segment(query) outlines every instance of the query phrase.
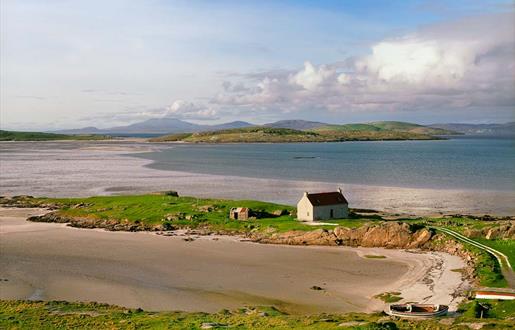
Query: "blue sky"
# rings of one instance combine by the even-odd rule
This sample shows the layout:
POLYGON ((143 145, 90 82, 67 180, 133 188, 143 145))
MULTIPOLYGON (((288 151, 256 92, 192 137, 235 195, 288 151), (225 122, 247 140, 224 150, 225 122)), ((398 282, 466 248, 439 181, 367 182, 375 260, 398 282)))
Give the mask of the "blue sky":
POLYGON ((505 122, 514 118, 514 14, 512 1, 168 1, 116 0, 69 1, 1 0, 0 119, 3 128, 24 129, 48 129, 68 127, 121 125, 146 119, 166 116, 201 122, 244 120, 260 123, 288 118, 329 121, 338 123, 377 120, 407 120, 425 123, 457 121, 466 122, 505 122))

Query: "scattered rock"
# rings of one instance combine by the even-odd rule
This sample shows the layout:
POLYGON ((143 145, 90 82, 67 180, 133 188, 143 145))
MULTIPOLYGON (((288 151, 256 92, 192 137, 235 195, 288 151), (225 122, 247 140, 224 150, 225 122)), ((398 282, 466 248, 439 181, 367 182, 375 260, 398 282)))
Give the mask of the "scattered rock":
POLYGON ((281 216, 286 215, 288 214, 288 210, 284 209, 280 210, 276 210, 272 212, 272 215, 277 216, 281 216))
POLYGON ((204 205, 200 206, 196 209, 200 212, 211 212, 215 210, 215 207, 212 205, 204 205))
POLYGON ((315 286, 317 285, 313 286, 309 289, 317 291, 321 291, 325 290, 325 289, 319 286, 315 286))

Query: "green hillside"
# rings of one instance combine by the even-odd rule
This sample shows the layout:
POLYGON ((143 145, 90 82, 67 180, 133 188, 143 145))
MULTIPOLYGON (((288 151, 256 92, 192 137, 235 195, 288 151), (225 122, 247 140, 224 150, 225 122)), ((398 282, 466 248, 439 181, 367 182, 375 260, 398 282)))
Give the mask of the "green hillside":
POLYGON ((330 125, 319 127, 312 130, 315 131, 322 132, 327 131, 379 131, 382 129, 381 128, 368 124, 361 124, 356 124, 334 125, 330 125))
POLYGON ((453 131, 425 126, 406 122, 392 121, 379 121, 377 122, 372 122, 363 124, 359 123, 355 124, 335 125, 329 125, 316 128, 312 131, 318 132, 339 131, 344 131, 348 132, 352 131, 371 132, 376 132, 380 131, 385 132, 389 131, 392 132, 405 132, 418 134, 437 135, 455 135, 459 133, 453 131))
POLYGON ((460 135, 460 133, 454 131, 443 129, 430 127, 422 125, 405 122, 391 121, 381 121, 377 122, 372 122, 368 124, 380 128, 384 130, 389 130, 410 132, 417 133, 435 135, 460 135))
POLYGON ((109 136, 101 135, 74 135, 60 134, 37 132, 28 132, 10 131, 0 130, 0 141, 44 141, 67 140, 102 140, 109 139, 109 136))
POLYGON ((254 127, 222 130, 218 131, 202 132, 187 134, 174 134, 156 138, 149 140, 152 142, 163 142, 178 141, 198 143, 251 143, 296 142, 324 142, 324 137, 318 133, 284 128, 275 128, 256 126, 254 127))

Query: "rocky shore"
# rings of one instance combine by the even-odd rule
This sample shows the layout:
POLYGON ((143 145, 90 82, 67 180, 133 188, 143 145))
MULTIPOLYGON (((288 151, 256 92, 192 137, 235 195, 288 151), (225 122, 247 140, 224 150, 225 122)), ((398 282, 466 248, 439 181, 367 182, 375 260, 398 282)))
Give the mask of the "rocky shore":
POLYGON ((307 232, 303 231, 291 231, 283 233, 276 233, 270 235, 259 233, 249 235, 254 241, 262 243, 284 244, 291 245, 337 245, 371 247, 400 248, 421 248, 432 238, 432 232, 425 228, 417 229, 407 224, 394 221, 389 221, 370 224, 366 224, 358 228, 348 228, 339 226, 332 230, 322 229, 307 232))

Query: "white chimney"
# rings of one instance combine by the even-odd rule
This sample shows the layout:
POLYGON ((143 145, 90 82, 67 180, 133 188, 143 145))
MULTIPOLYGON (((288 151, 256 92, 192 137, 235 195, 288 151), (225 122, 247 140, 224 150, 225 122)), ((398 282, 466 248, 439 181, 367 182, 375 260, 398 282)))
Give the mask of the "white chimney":
POLYGON ((309 192, 305 191, 304 192, 303 196, 306 197, 307 197, 308 193, 309 192))
POLYGON ((342 190, 339 186, 338 189, 338 191, 341 195, 342 193, 343 195, 342 190))

